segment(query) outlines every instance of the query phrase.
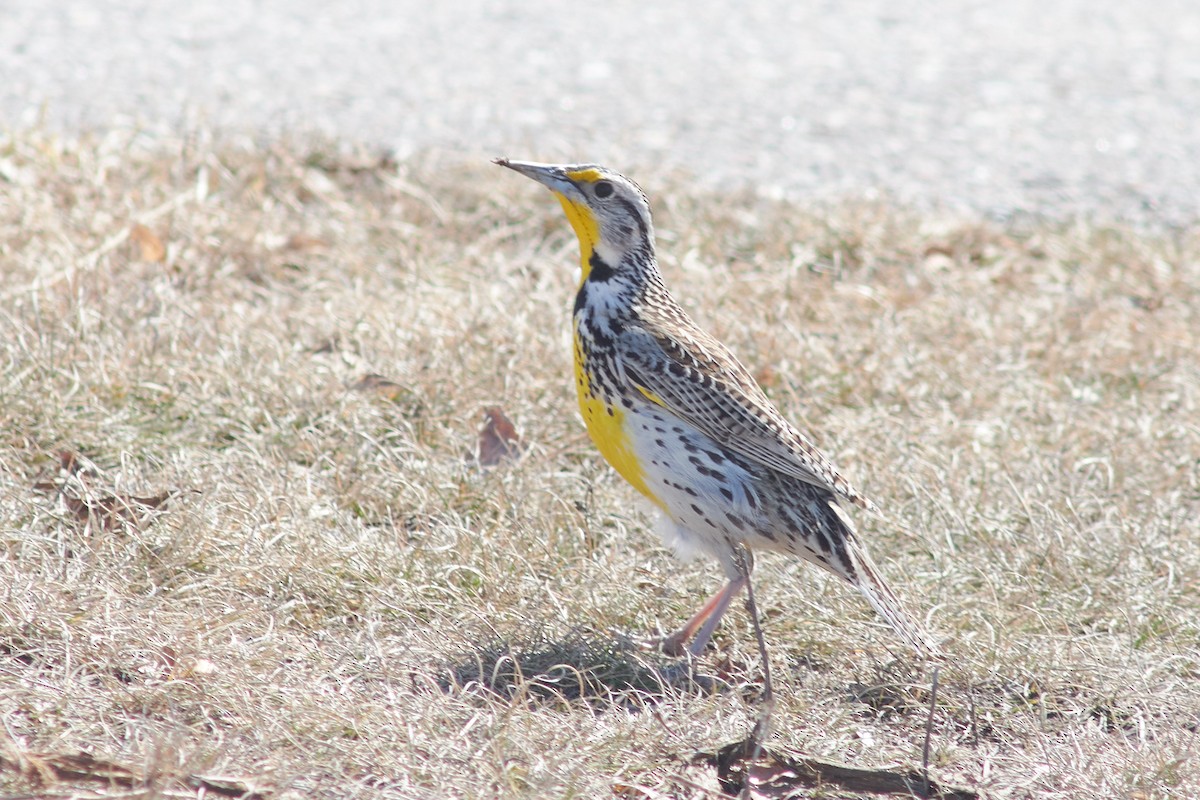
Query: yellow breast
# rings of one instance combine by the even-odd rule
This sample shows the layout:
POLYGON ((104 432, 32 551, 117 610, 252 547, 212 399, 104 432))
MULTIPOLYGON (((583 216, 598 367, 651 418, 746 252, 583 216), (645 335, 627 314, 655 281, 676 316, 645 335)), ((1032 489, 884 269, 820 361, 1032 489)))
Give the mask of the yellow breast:
POLYGON ((580 409, 590 437, 609 464, 636 489, 659 507, 664 507, 662 502, 650 489, 646 482, 643 468, 636 454, 630 434, 626 425, 627 415, 624 409, 609 404, 600 396, 594 393, 591 379, 585 364, 584 351, 576 334, 574 366, 580 409))

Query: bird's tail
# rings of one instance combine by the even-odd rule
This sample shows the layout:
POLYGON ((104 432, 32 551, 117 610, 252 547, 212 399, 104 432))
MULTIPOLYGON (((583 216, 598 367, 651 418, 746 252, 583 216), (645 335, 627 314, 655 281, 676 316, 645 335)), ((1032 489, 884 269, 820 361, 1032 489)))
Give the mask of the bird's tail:
POLYGON ((923 625, 910 615, 899 598, 890 588, 857 538, 851 520, 834 502, 830 504, 848 528, 844 541, 846 553, 853 568, 852 574, 842 574, 858 588, 870 604, 889 624, 901 638, 919 654, 926 657, 941 658, 942 652, 923 625))
POLYGON ((938 658, 943 654, 922 624, 910 615, 897 595, 892 591, 878 571, 870 557, 855 537, 850 537, 846 543, 856 567, 857 574, 854 583, 870 604, 889 624, 901 638, 922 656, 938 658))

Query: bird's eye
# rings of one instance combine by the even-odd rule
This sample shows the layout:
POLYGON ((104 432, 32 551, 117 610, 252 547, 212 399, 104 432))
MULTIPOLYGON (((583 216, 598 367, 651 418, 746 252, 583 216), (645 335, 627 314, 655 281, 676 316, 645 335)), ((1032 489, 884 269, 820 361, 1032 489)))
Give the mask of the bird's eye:
POLYGON ((614 188, 611 182, 602 180, 597 182, 594 186, 594 192, 597 197, 602 199, 608 197, 613 194, 614 188))

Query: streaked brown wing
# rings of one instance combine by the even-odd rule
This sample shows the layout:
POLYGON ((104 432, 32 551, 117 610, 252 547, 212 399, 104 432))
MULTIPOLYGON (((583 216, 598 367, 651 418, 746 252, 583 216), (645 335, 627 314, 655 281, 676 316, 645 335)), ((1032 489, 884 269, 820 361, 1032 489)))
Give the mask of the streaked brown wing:
POLYGON ((626 346, 620 348, 623 371, 649 399, 658 403, 723 446, 751 460, 802 481, 832 491, 856 505, 873 509, 875 505, 859 494, 815 445, 780 414, 745 368, 726 347, 692 323, 681 311, 667 319, 644 318, 645 327, 627 330, 623 336, 626 346))

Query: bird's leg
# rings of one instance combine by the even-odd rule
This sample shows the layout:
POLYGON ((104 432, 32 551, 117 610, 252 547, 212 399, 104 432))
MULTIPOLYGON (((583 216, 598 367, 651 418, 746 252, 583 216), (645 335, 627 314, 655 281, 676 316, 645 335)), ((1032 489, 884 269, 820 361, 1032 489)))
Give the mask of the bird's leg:
POLYGON ((734 563, 747 589, 746 609, 750 615, 756 638, 763 671, 762 712, 751 734, 751 738, 754 743, 754 758, 758 757, 763 743, 769 734, 774 701, 773 687, 771 678, 769 659, 758 615, 750 574, 753 563, 751 555, 744 547, 738 546, 734 552, 734 563))
POLYGON ((716 628, 732 600, 748 581, 740 577, 729 582, 717 595, 719 599, 705 622, 696 635, 688 649, 693 656, 697 657, 703 652, 716 628))
POLYGON ((704 649, 733 598, 746 584, 746 578, 739 576, 732 579, 720 590, 711 597, 682 628, 665 638, 662 643, 662 648, 665 653, 672 656, 682 656, 686 651, 697 657, 704 649), (690 640, 691 646, 685 647, 690 640))

